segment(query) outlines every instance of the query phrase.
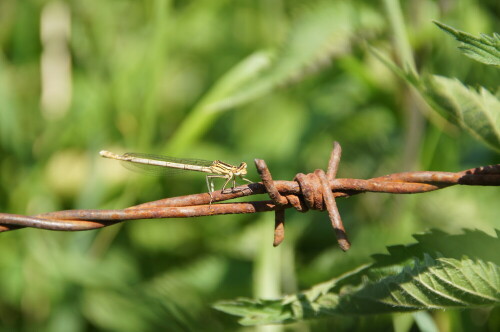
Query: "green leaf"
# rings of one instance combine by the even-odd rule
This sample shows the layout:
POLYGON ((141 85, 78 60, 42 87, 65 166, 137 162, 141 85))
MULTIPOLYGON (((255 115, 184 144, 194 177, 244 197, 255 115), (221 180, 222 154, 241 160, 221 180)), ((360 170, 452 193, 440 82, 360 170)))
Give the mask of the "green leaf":
POLYGON ((168 152, 175 154, 179 151, 181 151, 198 137, 202 135, 213 123, 219 114, 215 111, 222 111, 222 109, 216 109, 210 106, 217 102, 233 94, 250 81, 254 79, 265 69, 269 67, 272 59, 272 52, 267 52, 261 51, 253 54, 244 59, 221 78, 215 85, 195 107, 187 118, 182 122, 180 127, 170 141, 167 148, 168 152))
POLYGON ((481 33, 481 38, 479 38, 467 33, 453 28, 447 25, 435 21, 434 23, 440 28, 455 37, 456 40, 460 41, 459 49, 467 56, 475 60, 489 65, 500 66, 500 34, 494 33, 492 37, 481 33))
MULTIPOLYGON (((354 314, 368 314, 433 309, 460 308, 467 308, 488 305, 498 305, 500 301, 500 270, 498 265, 480 260, 463 259, 459 260, 442 258, 434 259, 427 254, 423 260, 416 260, 412 262, 413 267, 405 266, 401 271, 361 285, 358 290, 342 296, 334 311, 341 313, 354 314)), ((319 297, 318 302, 323 302, 319 297)))
POLYGON ((268 324, 290 322, 294 321, 292 312, 288 309, 283 310, 284 307, 281 300, 255 300, 242 298, 232 301, 221 301, 215 304, 213 308, 234 315, 243 317, 239 322, 243 325, 268 324))
POLYGON ((449 118, 456 124, 470 132, 474 136, 500 152, 500 101, 494 95, 481 86, 478 91, 470 87, 465 86, 458 79, 452 79, 440 76, 433 76, 423 80, 416 86, 423 93, 424 97, 434 109, 449 118))
POLYGON ((333 3, 328 1, 323 1, 311 5, 305 9, 292 25, 285 43, 276 52, 276 56, 271 66, 254 80, 244 85, 240 85, 239 89, 221 99, 210 104, 208 109, 222 110, 237 106, 260 97, 278 87, 301 80, 327 66, 332 58, 349 52, 351 44, 355 37, 359 37, 356 33, 373 27, 379 24, 366 8, 356 8, 344 2, 333 3))
POLYGON ((430 233, 415 236, 418 242, 407 246, 388 247, 389 255, 376 255, 372 264, 363 266, 352 272, 313 287, 309 290, 297 294, 274 300, 260 300, 240 299, 216 303, 215 308, 230 314, 243 317, 239 322, 245 325, 264 324, 295 321, 341 314, 345 315, 374 314, 436 309, 459 308, 470 308, 500 304, 500 273, 498 253, 500 249, 499 237, 492 237, 478 231, 468 231, 459 235, 449 235, 437 230, 430 233))
POLYGON ((217 82, 214 86, 196 106, 172 138, 167 148, 168 152, 172 154, 184 149, 202 135, 216 119, 221 112, 238 107, 264 96, 281 87, 304 79, 328 65, 333 57, 349 53, 353 42, 359 42, 361 33, 374 33, 382 24, 380 17, 371 10, 365 7, 357 8, 346 2, 321 1, 305 7, 292 23, 287 37, 282 45, 274 50, 260 51, 245 59, 217 82))
POLYGON ((465 129, 475 137, 494 149, 500 151, 500 101, 498 97, 481 86, 478 90, 464 85, 458 80, 435 75, 431 76, 422 77, 411 71, 404 71, 376 49, 370 49, 373 54, 397 75, 415 87, 432 108, 455 124, 465 129))

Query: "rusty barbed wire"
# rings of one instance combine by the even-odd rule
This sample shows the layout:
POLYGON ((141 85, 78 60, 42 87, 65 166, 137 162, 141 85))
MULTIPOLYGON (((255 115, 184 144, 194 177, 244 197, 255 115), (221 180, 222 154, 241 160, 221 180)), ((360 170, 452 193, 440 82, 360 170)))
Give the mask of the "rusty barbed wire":
POLYGON ((15 230, 26 227, 62 231, 81 231, 101 228, 127 220, 196 217, 229 214, 239 214, 275 211, 274 246, 278 246, 284 240, 285 210, 292 207, 301 212, 306 212, 310 209, 327 210, 329 217, 340 247, 344 251, 349 249, 350 244, 335 201, 336 197, 347 197, 366 192, 401 194, 423 193, 457 185, 500 186, 500 164, 475 168, 459 172, 434 172, 430 171, 397 173, 365 180, 336 178, 341 155, 341 146, 335 141, 326 173, 320 169, 308 174, 298 173, 292 181, 274 181, 264 160, 256 159, 255 165, 263 182, 240 186, 227 193, 221 191, 168 198, 141 204, 124 209, 104 210, 71 210, 59 211, 30 216, 4 213, 0 213, 0 232, 15 230), (270 200, 232 203, 217 203, 241 197, 265 193, 269 194, 270 200))

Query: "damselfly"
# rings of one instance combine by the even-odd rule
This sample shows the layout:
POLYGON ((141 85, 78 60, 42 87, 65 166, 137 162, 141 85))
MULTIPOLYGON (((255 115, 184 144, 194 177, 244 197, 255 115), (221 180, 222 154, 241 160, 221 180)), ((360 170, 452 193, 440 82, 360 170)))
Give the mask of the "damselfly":
POLYGON ((123 161, 124 166, 130 169, 151 173, 160 174, 165 173, 171 173, 177 171, 194 171, 207 173, 206 178, 207 185, 210 195, 214 190, 213 178, 222 178, 226 179, 221 191, 224 193, 227 185, 232 180, 232 188, 236 187, 236 178, 238 177, 243 180, 251 183, 253 182, 243 177, 247 174, 247 164, 243 161, 238 167, 218 160, 211 161, 196 159, 183 159, 157 155, 138 153, 126 153, 122 155, 115 154, 111 152, 102 150, 99 154, 104 157, 123 161))

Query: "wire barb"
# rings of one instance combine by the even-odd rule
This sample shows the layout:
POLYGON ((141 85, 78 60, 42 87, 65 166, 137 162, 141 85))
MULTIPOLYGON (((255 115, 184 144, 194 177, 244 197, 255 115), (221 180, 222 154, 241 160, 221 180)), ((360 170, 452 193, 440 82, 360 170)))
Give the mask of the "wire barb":
POLYGON ((340 247, 345 252, 350 246, 335 200, 339 197, 349 197, 360 193, 371 192, 399 194, 409 194, 429 192, 456 185, 500 186, 500 164, 480 167, 459 172, 411 172, 397 173, 366 180, 336 178, 341 155, 340 145, 335 142, 326 173, 321 169, 309 174, 298 173, 292 181, 274 181, 264 160, 255 159, 257 169, 262 179, 262 183, 252 183, 238 187, 226 192, 220 191, 168 198, 142 204, 124 209, 110 210, 73 210, 59 211, 31 216, 0 213, 0 232, 20 229, 26 227, 63 231, 81 231, 101 228, 127 220, 194 217, 229 214, 253 213, 275 211, 274 246, 278 245, 284 240, 285 210, 292 207, 301 212, 306 212, 310 209, 327 210, 340 247), (267 193, 271 200, 233 203, 215 203, 263 193, 267 193))

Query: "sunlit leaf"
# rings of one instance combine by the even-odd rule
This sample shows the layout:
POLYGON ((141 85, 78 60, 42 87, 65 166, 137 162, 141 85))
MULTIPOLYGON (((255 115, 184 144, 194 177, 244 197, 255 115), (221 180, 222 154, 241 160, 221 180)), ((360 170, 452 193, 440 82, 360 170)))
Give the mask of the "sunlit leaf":
MULTIPOLYGON (((443 258, 434 259, 427 254, 423 260, 415 260, 396 273, 385 276, 378 280, 364 284, 356 291, 341 297, 334 311, 353 314, 357 313, 361 314, 435 309, 456 308, 468 308, 486 305, 498 305, 500 301, 500 270, 498 265, 480 260, 463 259, 459 260, 443 258)), ((318 298, 320 303, 324 302, 318 298)))
POLYGON ((456 79, 452 79, 440 76, 433 76, 428 79, 422 81, 421 90, 429 103, 437 110, 448 117, 455 123, 469 132, 495 149, 500 150, 500 101, 485 88, 481 87, 477 90, 466 86, 456 79))
POLYGON ((430 76, 420 76, 415 73, 403 70, 396 65, 389 59, 378 51, 372 48, 372 53, 378 58, 395 73, 403 79, 414 86, 422 95, 432 108, 455 124, 465 129, 474 136, 491 147, 500 151, 500 99, 482 86, 477 90, 463 84, 458 80, 436 75, 430 76))
POLYGON ((495 33, 491 36, 482 33, 480 38, 474 36, 470 34, 453 28, 447 25, 435 21, 434 23, 440 28, 453 36, 460 42, 459 49, 467 56, 475 60, 489 65, 500 66, 500 34, 495 33))
POLYGON ((415 236, 419 242, 408 246, 397 246, 388 248, 390 255, 377 255, 374 263, 300 293, 275 300, 259 300, 241 299, 220 302, 215 305, 216 309, 242 317, 240 323, 245 325, 264 324, 293 321, 342 314, 374 314, 436 309, 459 308, 470 308, 500 304, 500 269, 497 258, 491 255, 500 249, 499 237, 492 237, 480 232, 468 231, 460 235, 449 235, 439 232, 415 236))

